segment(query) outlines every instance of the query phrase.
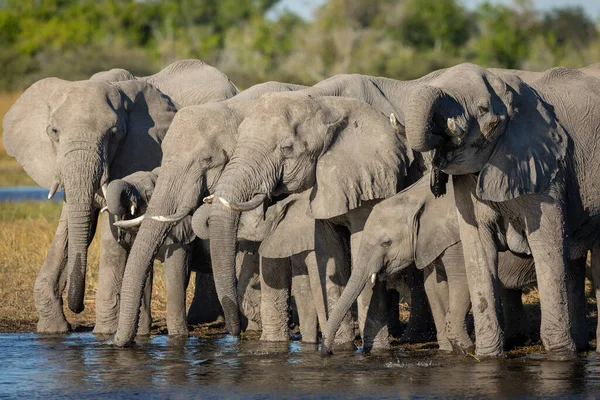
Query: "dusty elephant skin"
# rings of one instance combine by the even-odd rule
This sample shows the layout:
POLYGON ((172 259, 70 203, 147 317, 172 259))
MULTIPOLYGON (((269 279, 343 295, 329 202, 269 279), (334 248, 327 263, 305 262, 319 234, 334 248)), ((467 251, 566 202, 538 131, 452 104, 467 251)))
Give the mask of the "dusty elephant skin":
MULTIPOLYGON (((361 101, 338 97, 314 97, 305 91, 293 93, 276 93, 264 95, 240 126, 238 141, 234 152, 215 188, 213 208, 210 226, 211 250, 216 285, 231 333, 239 332, 234 280, 232 274, 237 231, 240 211, 249 211, 262 205, 266 198, 311 189, 310 206, 312 216, 316 218, 315 247, 323 291, 321 295, 327 308, 332 309, 349 274, 345 251, 349 241, 358 242, 362 226, 375 200, 391 196, 403 187, 413 160, 412 153, 405 148, 402 136, 378 110, 361 101)), ((377 333, 376 346, 387 346, 387 326, 382 326, 377 333)), ((340 342, 353 342, 354 334, 348 323, 346 330, 339 337, 340 342)), ((373 301, 385 305, 377 291, 373 301)), ((370 301, 370 294, 365 301, 370 301)))
MULTIPOLYGON (((142 170, 151 170, 159 165, 162 154, 160 145, 178 107, 198 101, 216 100, 230 97, 238 91, 221 72, 197 60, 186 60, 172 64, 159 73, 148 77, 136 78, 122 70, 112 70, 98 75, 87 81, 70 82, 50 77, 37 82, 24 92, 3 119, 3 141, 8 153, 16 158, 30 176, 41 186, 50 190, 50 197, 62 186, 65 190, 65 201, 63 215, 47 258, 38 276, 35 288, 36 306, 40 315, 37 331, 45 333, 67 332, 70 327, 63 314, 61 293, 69 277, 68 305, 73 312, 83 311, 87 260, 87 250, 97 218, 97 212, 104 202, 104 191, 109 181, 142 170), (211 96, 206 96, 204 91, 209 85, 211 96)), ((116 318, 114 293, 119 289, 102 287, 98 292, 97 310, 113 316, 101 315, 100 320, 112 320, 104 326, 99 326, 100 331, 113 329, 116 318)), ((104 262, 119 256, 117 244, 104 229, 103 234, 103 255, 100 282, 111 282, 112 270, 107 272, 104 262)))
MULTIPOLYGON (((459 230, 451 183, 446 197, 436 198, 429 189, 429 176, 427 175, 412 186, 375 206, 365 225, 359 253, 349 281, 325 329, 323 351, 330 354, 333 343, 331 339, 337 330, 342 317, 365 286, 382 279, 390 279, 412 265, 425 270, 425 287, 436 325, 438 343, 441 350, 466 353, 474 351, 474 346, 467 332, 465 319, 470 308, 470 301, 459 230)), ((511 332, 512 343, 527 341, 527 321, 521 301, 520 289, 536 282, 532 257, 515 256, 505 252, 499 254, 499 278, 506 293, 504 307, 512 311, 505 315, 508 328, 511 332), (511 290, 518 292, 513 296, 511 290)))
MULTIPOLYGON (((177 223, 192 214, 194 210, 200 206, 204 197, 209 195, 231 155, 237 139, 237 128, 250 108, 254 106, 257 97, 269 90, 294 90, 300 86, 271 82, 248 89, 239 99, 235 97, 223 102, 214 102, 206 105, 185 107, 178 112, 162 144, 163 156, 161 167, 155 171, 157 175, 156 183, 145 215, 139 217, 137 223, 139 229, 125 267, 119 315, 119 323, 114 343, 119 346, 128 346, 133 342, 138 324, 139 310, 142 299, 142 292, 146 276, 150 273, 153 260, 164 241, 177 223)), ((235 280, 235 267, 231 272, 235 280)), ((223 310, 227 309, 227 304, 222 304, 223 310)), ((128 223, 124 221, 116 225, 128 223)), ((217 286, 217 294, 221 297, 217 286)))
POLYGON ((415 92, 411 99, 406 122, 407 137, 412 148, 418 151, 434 150, 434 165, 446 173, 454 176, 455 197, 460 216, 459 225, 474 313, 478 355, 497 356, 503 352, 503 334, 499 321, 499 301, 497 279, 497 262, 493 223, 500 215, 514 221, 524 230, 535 262, 542 311, 541 338, 550 357, 567 358, 573 356, 576 346, 569 330, 573 322, 569 315, 569 306, 584 310, 580 300, 568 299, 566 271, 569 259, 579 259, 595 244, 600 223, 600 194, 593 183, 596 177, 583 172, 600 161, 600 153, 594 145, 600 125, 600 82, 580 71, 563 68, 547 70, 542 77, 529 85, 513 76, 492 73, 472 64, 462 64, 447 70, 415 92))

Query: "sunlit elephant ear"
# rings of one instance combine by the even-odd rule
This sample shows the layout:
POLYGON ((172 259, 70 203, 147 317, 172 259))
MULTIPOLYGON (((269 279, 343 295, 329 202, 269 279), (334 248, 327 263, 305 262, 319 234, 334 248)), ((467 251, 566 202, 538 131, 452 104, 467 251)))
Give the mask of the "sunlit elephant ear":
POLYGON ((128 81, 112 83, 125 94, 123 108, 126 115, 124 128, 125 132, 124 138, 119 145, 111 165, 111 171, 118 171, 120 176, 111 176, 111 179, 120 178, 140 170, 151 170, 157 166, 156 161, 162 158, 161 143, 177 111, 175 106, 169 97, 165 95, 152 85, 145 81, 128 81))
POLYGON ((514 110, 509 120, 505 131, 499 138, 493 153, 490 159, 480 172, 477 184, 477 196, 483 200, 499 202, 509 200, 522 195, 543 192, 548 189, 551 183, 559 171, 559 167, 567 152, 568 138, 566 133, 554 114, 552 108, 539 97, 532 88, 521 82, 512 95, 512 104, 507 105, 514 110))
POLYGON ((285 258, 309 250, 314 250, 314 235, 315 223, 310 213, 308 200, 310 191, 292 195, 279 203, 277 209, 267 210, 266 220, 272 220, 271 212, 278 214, 276 218, 278 222, 271 234, 266 237, 260 245, 259 250, 260 255, 267 258, 285 258))
POLYGON ((90 81, 105 81, 114 82, 131 80, 135 80, 136 78, 132 73, 124 69, 119 68, 115 68, 108 71, 102 71, 95 74, 90 77, 90 81))
POLYGON ((19 98, 6 114, 3 120, 3 131, 2 140, 8 154, 16 158, 28 174, 36 183, 45 188, 50 189, 55 178, 56 158, 56 152, 53 144, 47 132, 51 112, 49 100, 54 92, 58 89, 64 88, 70 82, 55 78, 47 78, 37 82, 27 89, 19 98))
POLYGON ((460 241, 460 235, 458 223, 458 217, 454 201, 453 187, 451 183, 447 183, 447 195, 436 198, 429 189, 429 176, 425 175, 419 182, 409 188, 405 193, 410 193, 414 204, 420 204, 414 208, 413 219, 413 231, 415 235, 414 249, 415 263, 418 269, 422 269, 434 262, 446 249, 460 241))
POLYGON ((319 99, 325 109, 333 116, 328 129, 335 131, 330 135, 331 141, 317 162, 316 171, 316 181, 310 197, 310 208, 313 217, 317 219, 328 219, 345 213, 360 206, 363 201, 390 197, 403 187, 408 167, 410 162, 404 139, 397 128, 392 126, 389 119, 374 108, 361 101, 345 98, 326 97, 319 99))

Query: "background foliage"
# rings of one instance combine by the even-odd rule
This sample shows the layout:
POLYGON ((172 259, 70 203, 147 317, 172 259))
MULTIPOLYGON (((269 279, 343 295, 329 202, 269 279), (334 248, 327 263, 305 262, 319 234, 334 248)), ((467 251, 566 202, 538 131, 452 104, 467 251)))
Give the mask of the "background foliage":
POLYGON ((313 21, 305 21, 290 13, 276 15, 268 12, 280 0, 0 0, 0 90, 9 91, 22 89, 42 77, 56 76, 68 79, 83 79, 98 71, 118 66, 140 75, 151 74, 170 62, 185 58, 199 58, 224 71, 241 89, 268 79, 311 84, 337 73, 352 72, 404 79, 416 78, 436 69, 464 61, 470 61, 486 66, 540 70, 559 65, 578 67, 600 61, 600 42, 597 24, 579 8, 565 7, 543 12, 536 12, 529 0, 517 0, 510 5, 482 3, 476 10, 468 10, 457 0, 330 0, 317 11, 313 21))

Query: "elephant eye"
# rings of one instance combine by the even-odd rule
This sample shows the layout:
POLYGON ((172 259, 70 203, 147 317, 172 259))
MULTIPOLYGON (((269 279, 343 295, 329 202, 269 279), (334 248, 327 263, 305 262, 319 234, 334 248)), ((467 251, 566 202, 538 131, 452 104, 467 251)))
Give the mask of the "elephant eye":
POLYGON ((51 140, 58 142, 59 140, 59 133, 58 129, 52 126, 53 125, 48 125, 47 128, 47 133, 51 140))
POLYGON ((286 157, 290 157, 292 156, 294 151, 293 144, 293 143, 289 141, 286 141, 280 145, 280 149, 283 156, 286 157))
POLYGON ((480 116, 484 115, 489 112, 489 106, 484 104, 478 106, 478 116, 480 116))
POLYGON ((386 239, 385 240, 381 242, 381 247, 382 247, 386 248, 391 246, 392 242, 392 240, 388 238, 386 239))

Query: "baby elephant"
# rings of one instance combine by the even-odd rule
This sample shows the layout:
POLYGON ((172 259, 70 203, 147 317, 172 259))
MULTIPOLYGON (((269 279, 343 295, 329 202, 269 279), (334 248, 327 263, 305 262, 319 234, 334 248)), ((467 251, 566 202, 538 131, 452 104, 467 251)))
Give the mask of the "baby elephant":
MULTIPOLYGON (((327 324, 324 334, 323 352, 330 354, 333 338, 344 315, 366 285, 380 279, 392 278, 414 263, 417 268, 425 270, 425 287, 434 318, 440 350, 464 353, 474 351, 474 345, 467 332, 465 320, 471 306, 458 225, 458 220, 451 185, 447 185, 449 193, 440 198, 435 198, 430 189, 429 176, 427 175, 412 186, 375 206, 365 225, 357 263, 353 268, 350 279, 327 324)), ((528 325, 521 299, 521 289, 535 283, 535 268, 531 257, 506 251, 499 254, 499 277, 502 287, 506 326, 506 337, 517 342, 527 339, 528 325)), ((521 251, 527 251, 527 243, 519 238, 516 230, 512 229, 499 241, 517 245, 521 251)))
MULTIPOLYGON (((187 325, 216 321, 223 314, 217 298, 211 271, 208 244, 196 238, 191 227, 191 215, 173 227, 157 255, 157 259, 164 262, 164 275, 167 288, 167 326, 169 334, 187 334, 187 325), (186 290, 191 269, 196 272, 196 291, 186 319, 186 290)), ((119 220, 134 219, 144 214, 153 192, 157 175, 156 170, 152 172, 137 172, 122 179, 112 180, 107 189, 107 208, 113 219, 119 220)), ((119 244, 129 252, 136 236, 137 226, 126 228, 118 228, 111 224, 111 229, 119 244)), ((150 290, 145 290, 140 326, 150 319, 150 290)))

